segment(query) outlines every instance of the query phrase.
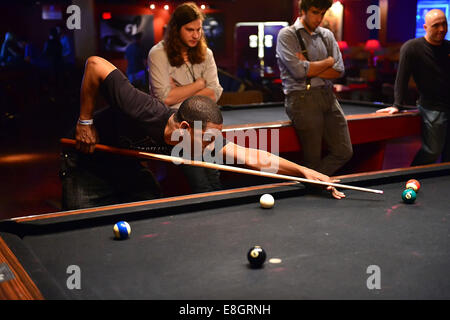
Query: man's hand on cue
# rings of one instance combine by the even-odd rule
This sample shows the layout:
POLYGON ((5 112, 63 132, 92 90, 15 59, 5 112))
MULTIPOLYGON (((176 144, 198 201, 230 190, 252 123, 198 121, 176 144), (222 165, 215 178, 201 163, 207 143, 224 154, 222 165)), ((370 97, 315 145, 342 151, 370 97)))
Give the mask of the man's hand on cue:
POLYGON ((82 125, 78 123, 76 127, 75 139, 76 141, 76 149, 84 153, 93 153, 95 149, 96 145, 99 141, 97 131, 93 125, 82 125))
MULTIPOLYGON (((306 179, 318 181, 334 183, 337 183, 341 180, 335 179, 333 180, 329 177, 328 176, 314 170, 304 167, 303 172, 304 175, 306 179)), ((345 194, 334 187, 332 186, 328 186, 327 185, 326 190, 330 191, 333 197, 337 199, 345 198, 345 194)))

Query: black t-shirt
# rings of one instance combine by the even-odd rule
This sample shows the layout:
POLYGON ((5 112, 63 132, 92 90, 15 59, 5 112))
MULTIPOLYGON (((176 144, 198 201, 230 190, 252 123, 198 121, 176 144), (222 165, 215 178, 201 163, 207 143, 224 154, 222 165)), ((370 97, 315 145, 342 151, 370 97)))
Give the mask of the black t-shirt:
POLYGON ((101 84, 99 90, 110 106, 96 113, 94 117, 94 124, 98 132, 100 143, 125 148, 166 146, 164 139, 164 130, 168 120, 175 111, 166 107, 164 103, 155 97, 145 93, 135 88, 128 80, 122 72, 117 69, 109 74, 101 84))
MULTIPOLYGON (((101 84, 99 90, 101 94, 108 103, 108 107, 99 110, 94 113, 94 124, 99 136, 99 143, 106 145, 130 149, 144 149, 150 152, 163 153, 167 153, 171 147, 164 142, 164 130, 168 120, 175 111, 166 107, 165 104, 155 97, 145 93, 135 88, 121 71, 117 69, 109 74, 101 84)), ((75 126, 68 135, 71 139, 75 137, 75 126)))
POLYGON ((412 75, 418 89, 420 95, 418 103, 428 109, 443 111, 450 111, 450 41, 444 40, 443 44, 439 46, 435 46, 428 43, 423 36, 420 38, 409 40, 403 45, 400 51, 400 58, 398 71, 395 86, 395 100, 394 105, 401 106, 404 102, 407 94, 409 77, 412 75))

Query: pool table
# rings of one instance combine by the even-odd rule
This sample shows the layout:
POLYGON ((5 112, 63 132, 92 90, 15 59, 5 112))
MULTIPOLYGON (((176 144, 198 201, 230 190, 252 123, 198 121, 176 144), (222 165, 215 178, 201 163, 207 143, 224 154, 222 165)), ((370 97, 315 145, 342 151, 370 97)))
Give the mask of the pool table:
POLYGON ((351 190, 346 191, 347 199, 335 201, 328 193, 310 189, 299 183, 286 182, 103 207, 16 218, 0 221, 0 299, 139 299, 212 300, 371 299, 450 299, 450 204, 450 163, 342 176, 342 183, 384 190, 383 195, 351 190), (414 204, 404 204, 400 198, 406 182, 410 178, 418 179, 423 185, 414 204), (261 269, 250 269, 246 256, 252 245, 261 245, 267 253, 267 260, 261 269), (121 220, 128 221, 132 229, 130 239, 114 240, 113 224, 121 220), (259 197, 266 193, 272 194, 276 200, 274 208, 264 209, 259 206, 259 197))
MULTIPOLYGON (((225 127, 230 126, 242 125, 256 123, 264 123, 278 121, 290 121, 290 120, 285 111, 284 102, 280 101, 278 102, 272 102, 232 105, 222 105, 220 108, 223 114, 225 127)), ((354 100, 350 100, 338 99, 339 102, 346 116, 365 115, 374 113, 379 109, 390 106, 386 103, 354 100)))
MULTIPOLYGON (((390 106, 380 102, 376 102, 345 100, 339 100, 347 119, 351 139, 354 150, 354 158, 341 170, 340 174, 382 170, 386 147, 389 141, 400 138, 414 136, 420 136, 421 128, 419 111, 412 107, 394 115, 380 114, 374 113, 379 109, 390 106)), ((254 129, 259 138, 261 130, 266 130, 269 137, 273 129, 277 130, 279 137, 278 151, 280 155, 293 161, 301 163, 300 152, 301 148, 294 129, 285 111, 283 102, 255 103, 254 104, 221 106, 224 121, 223 132, 225 136, 232 134, 231 141, 234 135, 254 129)), ((272 151, 271 144, 268 140, 268 150, 272 151)), ((237 143, 236 137, 233 142, 237 143)), ((245 146, 249 146, 247 141, 245 146)))

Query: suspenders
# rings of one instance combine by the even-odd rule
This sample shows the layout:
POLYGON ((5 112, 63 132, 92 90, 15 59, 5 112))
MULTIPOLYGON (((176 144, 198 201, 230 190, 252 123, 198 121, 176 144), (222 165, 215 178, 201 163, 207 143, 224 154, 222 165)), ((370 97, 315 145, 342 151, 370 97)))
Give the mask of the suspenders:
MULTIPOLYGON (((304 42, 302 38, 300 33, 300 29, 296 29, 295 32, 299 42, 303 56, 309 61, 308 53, 304 42)), ((325 40, 322 34, 323 33, 318 32, 319 35, 321 39, 324 44, 327 51, 328 56, 331 56, 330 50, 326 44, 325 40)), ((306 77, 306 90, 309 90, 311 86, 310 79, 309 77, 306 77)))

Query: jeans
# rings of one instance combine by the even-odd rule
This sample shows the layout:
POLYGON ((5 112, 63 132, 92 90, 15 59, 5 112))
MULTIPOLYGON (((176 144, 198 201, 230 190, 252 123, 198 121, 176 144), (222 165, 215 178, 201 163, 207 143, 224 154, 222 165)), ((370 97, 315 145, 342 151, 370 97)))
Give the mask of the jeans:
POLYGON ((418 106, 421 115, 422 129, 422 144, 421 148, 416 155, 411 165, 413 166, 429 164, 436 162, 441 155, 441 161, 446 162, 450 161, 450 126, 448 125, 450 116, 450 112, 429 110, 421 106, 418 106))
POLYGON ((197 193, 214 191, 221 190, 222 186, 220 180, 220 174, 219 170, 191 166, 185 165, 181 165, 181 168, 187 179, 189 183, 192 193, 197 193))
POLYGON ((130 159, 114 155, 107 155, 99 153, 89 154, 85 154, 63 151, 61 155, 61 165, 60 176, 62 184, 62 210, 70 210, 102 206, 121 203, 147 200, 157 198, 161 196, 161 189, 152 172, 143 166, 136 159, 130 159))
POLYGON ((320 172, 327 175, 332 175, 352 157, 353 151, 346 119, 341 107, 333 93, 331 88, 324 87, 322 88, 312 88, 308 90, 295 91, 288 94, 285 99, 286 111, 295 129, 301 145, 303 160, 302 165, 320 172), (327 147, 328 153, 325 157, 322 157, 323 143, 327 147))

